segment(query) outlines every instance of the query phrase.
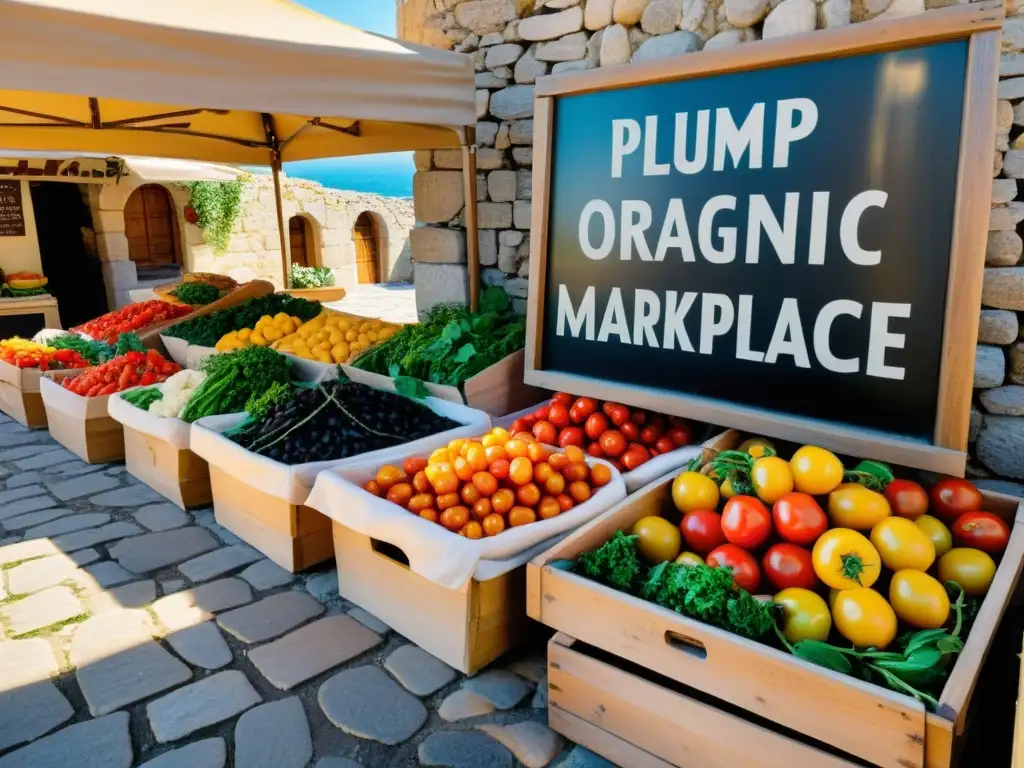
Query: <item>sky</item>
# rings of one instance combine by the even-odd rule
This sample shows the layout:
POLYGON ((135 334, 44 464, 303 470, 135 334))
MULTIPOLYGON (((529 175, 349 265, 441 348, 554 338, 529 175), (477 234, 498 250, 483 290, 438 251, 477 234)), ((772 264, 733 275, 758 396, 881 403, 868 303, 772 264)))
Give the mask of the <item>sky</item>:
MULTIPOLYGON (((293 176, 309 178, 329 186, 390 195, 411 196, 411 182, 414 169, 411 152, 284 164, 286 172, 293 176)), ((391 37, 396 35, 396 10, 394 0, 294 0, 312 10, 358 28, 391 37)))

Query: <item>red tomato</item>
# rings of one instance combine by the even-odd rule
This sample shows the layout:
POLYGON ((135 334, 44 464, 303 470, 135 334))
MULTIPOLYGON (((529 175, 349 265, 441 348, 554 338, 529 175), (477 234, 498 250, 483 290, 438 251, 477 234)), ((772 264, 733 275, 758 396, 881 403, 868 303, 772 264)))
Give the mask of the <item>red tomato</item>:
POLYGON ((624 436, 630 441, 638 441, 640 437, 640 430, 638 426, 631 421, 627 420, 618 427, 624 436))
POLYGON ((609 429, 610 425, 607 417, 602 413, 594 413, 587 418, 584 429, 589 439, 593 441, 598 440, 603 433, 609 429))
POLYGON ((928 495, 921 485, 913 481, 897 479, 890 482, 886 487, 884 493, 895 515, 911 519, 915 519, 927 513, 928 507, 928 495))
POLYGON ((678 448, 689 444, 692 440, 692 435, 688 427, 684 425, 677 424, 668 430, 667 435, 678 448))
POLYGON ((640 441, 647 445, 655 445, 662 436, 663 430, 659 427, 651 425, 644 428, 640 433, 640 441))
POLYGON ((608 430, 601 435, 599 442, 601 448, 607 456, 614 457, 619 457, 627 450, 627 441, 623 433, 617 430, 608 430))
POLYGON ((965 547, 974 548, 990 553, 998 553, 1003 551, 1007 545, 1010 533, 1007 525, 999 516, 986 512, 969 512, 958 517, 952 527, 952 533, 958 544, 965 547))
POLYGON ((542 443, 553 445, 557 439, 558 431, 556 427, 549 421, 539 421, 533 426, 532 433, 535 439, 542 443))
POLYGON ((530 427, 525 418, 519 418, 514 421, 508 430, 510 434, 515 434, 522 431, 529 431, 530 427))
POLYGON ((563 392, 556 392, 552 398, 551 404, 559 403, 563 405, 567 408, 572 405, 576 398, 571 394, 563 392))
POLYGON ((771 516, 766 506, 756 497, 739 495, 727 500, 722 513, 722 528, 727 541, 737 546, 752 550, 763 544, 770 534, 772 529, 771 516))
POLYGON ((975 486, 966 480, 955 478, 946 478, 933 485, 929 494, 936 516, 948 523, 954 522, 959 516, 965 513, 979 510, 983 502, 982 494, 975 486))
POLYGON ((651 457, 650 453, 647 448, 638 443, 630 443, 629 447, 626 452, 622 455, 622 462, 627 470, 632 470, 649 461, 651 457))
POLYGON ((575 426, 563 428, 558 437, 558 446, 563 448, 569 445, 582 446, 585 442, 585 435, 582 428, 575 426))
POLYGON ((570 409, 570 419, 575 424, 582 424, 587 421, 590 415, 594 414, 598 408, 598 404, 596 400, 586 397, 579 397, 573 404, 570 409))
POLYGON ((548 419, 555 427, 561 429, 569 425, 570 420, 568 408, 563 403, 553 403, 549 408, 548 419))
POLYGON ((592 456, 598 458, 604 458, 605 454, 599 443, 595 441, 590 443, 587 447, 587 453, 592 456))
POLYGON ((817 578, 814 571, 811 552, 801 547, 788 543, 778 543, 768 548, 762 560, 764 575, 776 590, 798 587, 813 590, 817 584, 817 578))
POLYGON ((660 453, 667 453, 676 449, 676 444, 669 436, 663 436, 656 441, 654 448, 656 450, 660 453))
POLYGON ((542 406, 535 411, 533 415, 540 421, 546 421, 548 418, 549 406, 542 406))
POLYGON ((680 524, 680 529, 686 542, 686 549, 691 550, 703 556, 720 546, 727 543, 721 524, 721 515, 712 510, 693 510, 685 514, 680 524))
POLYGON ((772 512, 775 528, 781 538, 794 544, 809 545, 818 539, 828 528, 828 518, 817 502, 812 496, 798 492, 790 492, 778 499, 773 506, 772 512))
POLYGON ((647 422, 647 413, 642 410, 635 410, 631 415, 631 421, 636 424, 640 426, 644 426, 647 422))
POLYGON ((631 415, 629 409, 620 404, 614 403, 605 403, 602 409, 611 421, 614 426, 620 427, 629 420, 631 415))
POLYGON ((734 580, 737 586, 751 593, 756 591, 760 582, 760 570, 756 560, 749 552, 732 544, 725 544, 710 552, 706 559, 706 564, 713 567, 726 567, 732 571, 734 580))

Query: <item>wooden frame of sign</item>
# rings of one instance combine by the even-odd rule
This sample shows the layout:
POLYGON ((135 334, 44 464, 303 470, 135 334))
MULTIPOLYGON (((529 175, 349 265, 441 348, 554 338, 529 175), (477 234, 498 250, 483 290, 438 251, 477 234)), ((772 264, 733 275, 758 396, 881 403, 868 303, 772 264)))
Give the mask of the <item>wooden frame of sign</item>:
MULTIPOLYGON (((628 66, 565 74, 539 79, 536 85, 534 123, 534 193, 532 211, 531 234, 530 290, 528 300, 528 324, 526 352, 525 380, 529 384, 555 390, 563 390, 610 400, 620 400, 632 405, 689 417, 799 442, 808 442, 823 445, 844 454, 859 456, 870 456, 878 459, 955 475, 962 475, 965 467, 969 428, 969 416, 973 382, 973 367, 976 345, 985 249, 987 237, 992 176, 991 171, 994 148, 995 116, 1000 30, 1004 14, 1002 3, 996 0, 931 11, 910 17, 882 20, 847 26, 727 48, 633 64, 628 66), (938 277, 932 302, 923 302, 929 306, 944 301, 944 314, 936 311, 930 328, 942 327, 941 341, 932 333, 926 333, 913 338, 924 338, 932 350, 931 362, 922 368, 929 368, 922 380, 928 385, 923 388, 932 392, 926 414, 927 428, 913 432, 886 429, 884 423, 880 429, 877 418, 874 424, 857 423, 857 419, 843 419, 821 418, 819 414, 810 418, 799 405, 793 407, 791 398, 789 410, 774 408, 762 402, 747 402, 742 397, 723 397, 719 388, 713 388, 710 394, 706 391, 698 393, 680 391, 679 387, 651 386, 648 382, 643 385, 624 380, 623 370, 629 370, 631 375, 639 370, 648 375, 651 365, 639 365, 634 361, 617 360, 610 356, 600 361, 605 368, 595 375, 593 362, 583 365, 591 367, 587 374, 582 375, 577 371, 567 371, 557 369, 565 358, 559 354, 554 365, 546 364, 543 357, 544 338, 552 347, 563 342, 552 332, 545 333, 546 326, 561 311, 561 307, 556 307, 547 295, 550 281, 553 287, 554 282, 549 280, 549 250, 554 249, 550 229, 553 219, 552 208, 557 197, 553 192, 553 176, 558 177, 553 168, 554 152, 557 135, 557 114, 561 101, 596 94, 604 94, 626 88, 632 89, 628 101, 622 100, 617 106, 621 111, 614 117, 621 117, 623 109, 629 109, 637 100, 646 98, 641 89, 649 86, 660 87, 666 84, 674 84, 680 87, 694 87, 691 82, 712 76, 723 76, 716 79, 715 88, 722 89, 727 78, 737 73, 744 73, 739 77, 764 76, 763 70, 779 70, 803 65, 842 61, 848 63, 852 60, 865 60, 878 53, 878 61, 890 54, 905 55, 910 57, 928 55, 928 51, 943 48, 940 44, 957 42, 962 44, 964 52, 957 65, 964 79, 962 110, 958 113, 960 117, 958 139, 954 133, 951 146, 959 146, 958 157, 950 160, 949 173, 950 181, 955 175, 955 188, 952 192, 952 205, 949 211, 931 208, 928 212, 937 227, 949 227, 950 236, 948 248, 948 271, 944 280, 938 277), (684 81, 692 84, 687 86, 681 85, 684 81), (604 375, 605 370, 610 371, 609 377, 604 375)), ((594 191, 592 181, 584 175, 590 171, 586 158, 569 146, 589 138, 578 131, 572 137, 573 141, 562 143, 564 153, 576 152, 572 168, 575 185, 589 189, 584 193, 601 195, 600 191, 594 191), (576 176, 577 170, 582 175, 582 179, 576 176)), ((646 146, 633 157, 618 157, 620 177, 624 163, 631 162, 635 164, 640 162, 639 156, 643 155, 645 176, 648 168, 647 163, 657 164, 657 155, 661 152, 663 160, 672 158, 672 153, 658 146, 657 133, 652 140, 655 149, 650 150, 646 146)), ((584 273, 597 273, 603 270, 606 277, 609 270, 617 268, 612 262, 617 258, 613 257, 604 261, 585 261, 573 263, 573 278, 584 273), (592 263, 596 269, 587 269, 592 263)), ((678 376, 685 377, 688 373, 698 379, 702 377, 703 371, 699 370, 702 365, 707 365, 708 357, 701 359, 696 354, 680 358, 678 376)), ((611 307, 605 311, 605 321, 601 320, 601 313, 598 309, 590 313, 596 318, 586 339, 592 346, 584 347, 592 357, 596 353, 599 358, 604 358, 603 349, 612 354, 612 345, 593 344, 593 327, 600 323, 604 334, 604 325, 611 307)), ((843 398, 842 392, 833 390, 827 382, 824 387, 805 387, 807 398, 818 395, 821 400, 843 398), (823 398, 821 392, 828 392, 823 398)), ((829 244, 828 256, 832 263, 839 262, 850 272, 850 267, 844 262, 837 246, 841 238, 837 235, 829 244)), ((648 345, 659 346, 657 336, 647 337, 642 328, 637 328, 631 342, 628 335, 619 337, 634 346, 639 335, 641 348, 649 337, 655 340, 648 345)), ((840 139, 825 147, 836 153, 847 154, 857 151, 858 147, 845 144, 840 139)), ((884 292, 879 284, 893 282, 891 278, 879 280, 882 276, 879 272, 875 277, 875 281, 866 292, 870 302, 878 292, 884 292)), ((898 130, 901 126, 883 123, 881 129, 884 133, 883 145, 892 136, 898 144, 899 139, 898 130)), ((750 167, 760 169, 761 155, 758 149, 758 165, 753 165, 753 150, 745 156, 741 147, 739 159, 733 152, 733 167, 738 170, 741 157, 751 161, 750 167)), ((631 258, 624 253, 639 244, 636 239, 631 240, 623 234, 618 259, 631 258)), ((761 266, 766 268, 778 266, 767 262, 775 260, 776 254, 769 248, 761 248, 761 266)), ((589 130, 595 134, 601 132, 605 126, 592 110, 586 113, 592 121, 589 130)), ((898 86, 905 90, 895 98, 905 97, 908 87, 912 93, 915 88, 927 88, 928 84, 914 83, 912 75, 909 80, 898 86)), ((825 252, 825 235, 821 233, 819 260, 814 262, 814 256, 807 256, 806 264, 824 264, 825 252)), ((641 270, 648 266, 640 262, 650 260, 651 247, 647 247, 647 258, 628 262, 626 270, 641 270)), ((578 317, 584 315, 584 299, 580 299, 579 309, 575 311, 570 298, 569 313, 577 312, 576 336, 580 333, 579 328, 584 326, 578 317)), ((933 194, 936 185, 924 185, 916 193, 926 198, 933 194)), ((798 253, 796 262, 792 261, 792 255, 797 249, 794 244, 790 253, 790 261, 782 264, 800 264, 800 259, 805 257, 805 252, 798 253)), ((849 260, 863 269, 866 262, 854 260, 845 249, 847 240, 843 240, 843 250, 849 260)), ((689 150, 689 142, 696 140, 686 138, 684 122, 683 161, 689 150)), ((801 380, 796 377, 782 384, 782 389, 793 385, 799 388, 801 380)), ((848 106, 843 118, 858 119, 854 108, 848 106)), ((900 251, 899 258, 890 257, 890 263, 898 263, 906 251, 901 246, 891 249, 900 251)), ((755 230, 751 228, 758 243, 765 235, 772 236, 766 231, 755 230)), ((879 132, 879 117, 876 113, 871 124, 872 131, 879 132)), ((626 140, 621 139, 622 133, 629 133, 620 128, 617 149, 621 151, 626 140)), ((761 246, 755 245, 754 262, 750 261, 749 245, 747 253, 747 264, 757 264, 757 249, 761 246)), ((749 314, 746 321, 748 347, 744 348, 749 355, 750 329, 749 314)), ((755 368, 755 377, 773 366, 760 365, 755 368)), ((656 179, 642 179, 645 190, 649 184, 664 183, 656 179)), ((603 157, 593 158, 593 165, 606 167, 603 157)), ((887 304, 883 306, 907 306, 905 317, 909 325, 910 304, 903 305, 887 304)), ((825 350, 829 350, 828 332, 830 325, 825 325, 825 350)), ((770 146, 765 139, 764 155, 766 159, 771 155, 770 146)), ((669 174, 669 163, 661 163, 661 174, 669 174)), ((864 370, 871 372, 871 355, 864 355, 868 362, 864 370)), ((676 170, 681 170, 678 157, 679 145, 677 141, 676 148, 676 170)), ((612 156, 612 177, 616 176, 616 158, 612 156)), ((853 221, 853 239, 857 241, 857 221, 853 221)), ((580 251, 591 259, 602 259, 601 255, 594 256, 582 250, 580 251)), ((637 116, 642 114, 643 105, 635 108, 633 113, 637 116)), ((588 247, 593 249, 592 241, 596 238, 587 234, 588 247)), ((634 145, 627 150, 632 151, 639 147, 640 142, 638 137, 634 145)), ((671 133, 671 125, 663 125, 663 133, 671 133)), ((798 144, 793 143, 793 157, 797 158, 798 144)), ((742 183, 737 186, 739 195, 746 191, 742 183)), ((655 278, 650 287, 663 288, 655 278)), ((884 361, 886 350, 882 348, 882 369, 886 367, 884 361)), ((692 246, 689 257, 682 261, 694 261, 692 246)), ((865 311, 870 306, 873 312, 877 304, 864 304, 865 311)), ((890 350, 900 348, 900 343, 888 345, 890 350)), ((702 262, 703 246, 695 261, 702 262)), ((706 305, 701 312, 701 320, 706 317, 707 309, 706 305)), ((880 399, 876 393, 867 397, 868 402, 874 397, 876 401, 880 399)), ((810 328, 808 327, 806 349, 810 344, 810 328)), ((651 237, 657 237, 657 225, 652 229, 651 237)), ((915 312, 919 312, 922 301, 914 305, 915 312)), ((814 120, 817 125, 817 108, 814 104, 814 120)), ((561 194, 585 194, 573 190, 561 194)), ((578 248, 583 248, 581 233, 579 245, 571 244, 578 248)), ((628 354, 645 354, 632 352, 638 347, 632 346, 628 354)), ((573 329, 570 316, 570 321, 566 323, 571 333, 573 329)), ((776 126, 781 134, 782 122, 776 122, 776 126)), ((786 169, 785 156, 782 165, 773 167, 786 169)), ((629 314, 629 309, 623 309, 623 319, 629 314)), ((898 210, 901 203, 898 199, 893 206, 898 210)), ((701 352, 705 351, 703 335, 701 341, 701 352)), ((655 106, 648 109, 657 110, 659 102, 655 99, 655 106)), ((697 269, 707 266, 699 263, 692 268, 697 269)), ((646 119, 649 134, 651 116, 646 119)), ((774 160, 778 161, 778 141, 774 160)), ((584 232, 586 224, 580 224, 580 232, 584 232)), ((716 170, 722 170, 716 157, 716 170)), ((598 281, 603 278, 599 275, 590 279, 598 281)), ((913 139, 922 138, 919 130, 913 139)), ((639 317, 639 311, 634 311, 634 320, 639 317)), ((793 371, 796 376, 806 375, 798 371, 793 371)), ((771 100, 758 93, 757 98, 771 100)), ((677 133, 680 115, 676 115, 677 133)), ((622 279, 627 282, 634 279, 628 276, 622 279)), ((758 299, 755 286, 753 301, 758 299)), ((680 98, 675 103, 685 103, 685 99, 680 98)), ((959 99, 953 99, 953 106, 957 106, 959 99)), ((614 132, 614 128, 603 135, 608 136, 614 132)), ((691 219, 696 222, 696 208, 691 219)), ((586 212, 585 208, 580 216, 581 222, 586 212)), ((815 344, 817 344, 817 324, 815 330, 815 344)), ((793 129, 791 112, 789 127, 793 129)), ((698 134, 700 130, 700 116, 698 116, 698 134)), ((869 144, 869 136, 861 144, 869 144)), ((614 218, 611 225, 614 239, 614 218)), ((815 301, 813 291, 809 302, 815 301)), ((894 158, 885 156, 886 163, 894 158)), ((812 242, 807 253, 815 247, 812 242)), ((910 119, 926 120, 919 116, 910 119)), ((716 319, 713 307, 711 318, 716 319)), ((680 351, 686 348, 679 342, 680 351)), ((781 121, 781 107, 777 119, 781 121)), ((922 168, 921 173, 926 173, 928 168, 922 168)), ((812 219, 818 214, 812 210, 812 219)), ((883 254, 880 248, 874 254, 883 254)), ((647 238, 642 230, 640 237, 647 238)), ((669 256, 668 261, 679 257, 669 256)), ((605 170, 605 178, 611 179, 605 170)), ((605 217, 604 221, 606 230, 608 225, 605 217)), ((663 234, 669 227, 663 226, 663 234)), ((771 241, 774 245, 777 241, 772 237, 771 241)), ((783 301, 797 301, 794 299, 784 299, 783 301)), ((798 316, 797 323, 798 332, 800 322, 798 316)), ((855 314, 857 318, 860 323, 860 314, 855 314)), ((956 47, 958 57, 961 49, 956 47)), ((813 241, 813 232, 808 239, 813 241)), ((603 341, 600 334, 597 342, 603 341)), ((639 120, 635 126, 639 131, 639 120)), ((755 334, 759 331, 755 323, 755 334)), ((731 366, 736 360, 727 362, 731 366)), ((866 408, 857 415, 862 416, 866 408)), ((707 121, 703 130, 707 131, 707 121)), ((796 223, 792 229, 798 230, 796 223)), ((744 309, 741 302, 740 313, 744 309)), ((930 116, 926 119, 931 120, 935 116, 930 116)), ((819 351, 816 345, 813 352, 819 351)), ((699 314, 696 310, 691 316, 699 314)), ((782 322, 780 313, 778 323, 782 322)), ((904 150, 900 147, 901 157, 904 150)), ((669 343, 667 348, 674 349, 669 343)), ((717 230, 720 236, 722 228, 717 230)), ((696 235, 692 241, 698 241, 696 235)), ((735 256, 735 238, 733 256, 735 256)), ((859 251, 862 255, 868 251, 859 251)), ((875 322, 872 317, 872 329, 875 322)), ((773 335, 772 345, 776 341, 773 335)), ((951 45, 945 50, 952 50, 951 45)), ((763 175, 764 170, 757 170, 763 175)), ((652 291, 645 291, 649 296, 652 291)), ((561 317, 556 321, 561 324, 561 317)), ((742 319, 737 326, 742 326, 742 319)), ((842 92, 841 97, 848 96, 842 92)), ((787 192, 787 209, 789 201, 787 192)), ((564 238, 559 242, 566 243, 564 238)), ((662 250, 659 242, 659 253, 662 250)), ((689 351, 694 350, 691 344, 689 351)), ((942 243, 946 243, 943 235, 942 243)), ((916 129, 922 128, 915 124, 916 129)), ((814 192, 815 196, 822 193, 814 192)), ((867 380, 869 375, 862 377, 867 380)), ((711 120, 705 115, 705 120, 711 120)), ((798 158, 793 164, 798 164, 798 158)), ((854 302, 844 302, 848 305, 854 302)), ((716 318, 721 320, 721 314, 716 318)), ((856 404, 851 409, 856 410, 856 404)), ((732 152, 731 146, 727 151, 732 152)), ((740 255, 737 260, 744 258, 740 255)), ((752 382, 756 385, 757 379, 752 382)), ((872 387, 877 385, 871 382, 872 387)))

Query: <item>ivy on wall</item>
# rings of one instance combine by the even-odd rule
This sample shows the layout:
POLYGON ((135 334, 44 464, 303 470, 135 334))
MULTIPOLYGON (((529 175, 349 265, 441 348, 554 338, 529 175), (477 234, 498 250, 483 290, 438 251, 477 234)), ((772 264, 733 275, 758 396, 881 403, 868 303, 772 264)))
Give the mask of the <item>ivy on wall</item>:
POLYGON ((185 183, 190 195, 188 204, 195 212, 198 219, 197 223, 202 229, 206 243, 211 246, 215 254, 223 254, 227 249, 232 231, 241 209, 241 199, 247 176, 234 181, 220 182, 199 181, 185 183))

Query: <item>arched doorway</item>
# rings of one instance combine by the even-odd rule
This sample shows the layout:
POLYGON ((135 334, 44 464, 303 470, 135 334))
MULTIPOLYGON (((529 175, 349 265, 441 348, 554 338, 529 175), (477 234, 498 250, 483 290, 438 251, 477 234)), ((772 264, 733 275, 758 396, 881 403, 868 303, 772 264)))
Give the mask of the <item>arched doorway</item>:
POLYGON ((128 242, 130 259, 141 267, 181 266, 182 261, 180 242, 173 201, 165 188, 156 184, 147 184, 134 189, 124 206, 125 232, 128 242))
POLYGON ((297 215, 290 218, 289 223, 289 239, 291 258, 291 264, 305 267, 316 266, 316 260, 313 245, 313 239, 309 223, 303 216, 297 215))
POLYGON ((377 230, 373 217, 369 212, 363 212, 356 220, 353 230, 353 239, 355 250, 358 281, 360 284, 369 283, 376 283, 380 282, 379 267, 379 254, 377 230))

